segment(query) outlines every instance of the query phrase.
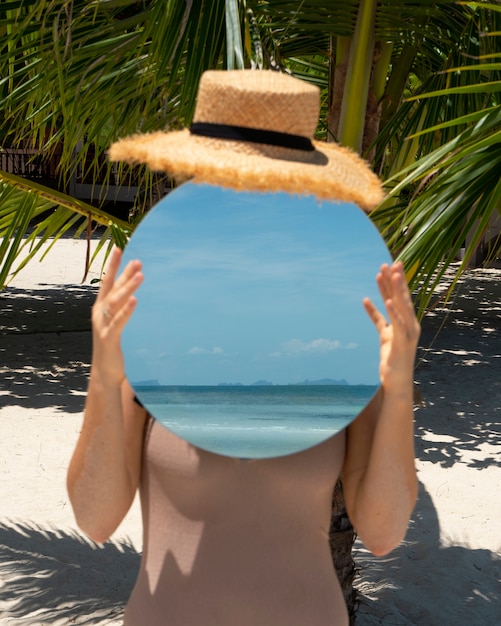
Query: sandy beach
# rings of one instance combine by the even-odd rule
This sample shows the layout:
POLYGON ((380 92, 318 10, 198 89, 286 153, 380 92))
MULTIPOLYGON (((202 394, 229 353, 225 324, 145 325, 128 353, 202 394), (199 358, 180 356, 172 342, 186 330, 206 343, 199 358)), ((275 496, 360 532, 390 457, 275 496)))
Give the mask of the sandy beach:
MULTIPOLYGON (((0 439, 0 625, 120 625, 123 608, 135 580, 141 553, 141 522, 137 500, 112 540, 100 546, 87 539, 76 527, 66 493, 65 473, 80 427, 91 353, 90 309, 98 288, 90 281, 100 274, 97 263, 83 284, 82 279, 85 256, 85 242, 62 238, 42 262, 31 262, 0 295, 0 439)), ((415 376, 423 399, 416 413, 416 449, 420 494, 405 542, 387 557, 374 558, 357 542, 355 552, 358 574, 355 585, 359 591, 358 625, 497 626, 501 621, 501 347, 501 268, 468 270, 449 305, 425 317, 415 376)))

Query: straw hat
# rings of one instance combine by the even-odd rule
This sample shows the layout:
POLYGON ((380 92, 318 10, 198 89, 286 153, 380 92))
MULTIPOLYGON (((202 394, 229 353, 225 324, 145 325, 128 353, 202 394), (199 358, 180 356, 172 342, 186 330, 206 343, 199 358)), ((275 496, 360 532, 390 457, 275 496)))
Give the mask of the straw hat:
POLYGON ((233 71, 206 71, 200 81, 193 124, 186 130, 136 135, 119 140, 110 147, 109 155, 112 161, 125 161, 132 164, 145 163, 154 171, 165 171, 180 181, 192 178, 197 181, 244 191, 279 191, 302 195, 314 195, 320 199, 356 202, 364 210, 372 210, 383 198, 379 179, 370 169, 367 163, 352 151, 334 144, 312 140, 318 119, 320 97, 318 88, 288 75, 269 70, 237 70, 233 71))

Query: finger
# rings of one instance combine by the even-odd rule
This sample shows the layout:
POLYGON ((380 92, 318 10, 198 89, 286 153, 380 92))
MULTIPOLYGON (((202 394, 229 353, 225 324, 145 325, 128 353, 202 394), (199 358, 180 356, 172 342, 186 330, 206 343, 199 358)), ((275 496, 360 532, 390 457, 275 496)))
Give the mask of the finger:
POLYGON ((406 281, 403 265, 401 262, 395 262, 391 267, 385 264, 381 268, 380 274, 378 274, 377 279, 379 289, 384 301, 398 299, 398 304, 404 304, 408 307, 411 302, 406 281))
MULTIPOLYGON (((127 272, 117 280, 105 298, 98 303, 98 310, 109 324, 121 313, 121 309, 125 307, 127 309, 130 305, 129 301, 142 282, 144 277, 141 271, 134 271, 130 277, 131 271, 127 272)), ((141 267, 140 263, 134 263, 133 269, 141 267)), ((119 316, 119 320, 122 318, 119 316)))
POLYGON ((402 265, 400 263, 400 266, 395 268, 392 278, 393 287, 392 302, 395 309, 403 319, 411 323, 415 322, 415 314, 414 307, 402 265))
POLYGON ((115 246, 112 251, 110 260, 107 267, 98 293, 97 300, 102 299, 109 292, 113 285, 115 280, 116 274, 118 270, 120 263, 122 254, 120 249, 116 246, 115 246))
POLYGON ((125 303, 138 287, 142 280, 143 276, 141 272, 141 263, 138 261, 130 261, 115 282, 106 299, 106 306, 111 309, 112 314, 125 303))
POLYGON ((395 332, 405 332, 405 326, 404 321, 397 308, 393 299, 388 299, 385 303, 386 310, 391 324, 395 332))
POLYGON ((376 278, 379 290, 385 304, 386 311, 391 323, 401 328, 405 318, 409 318, 409 315, 414 315, 413 308, 405 277, 404 268, 403 264, 399 260, 390 266, 387 263, 382 265, 379 273, 376 278))
POLYGON ((392 298, 387 301, 386 306, 390 321, 396 333, 413 342, 417 342, 420 334, 420 325, 416 316, 410 292, 408 288, 405 276, 403 272, 394 276, 394 294, 392 298))
POLYGON ((376 277, 376 281, 381 295, 384 301, 392 297, 392 270, 388 264, 383 264, 380 269, 380 271, 376 277))
POLYGON ((123 286, 133 277, 135 273, 141 270, 141 262, 138 260, 130 260, 117 278, 117 274, 122 258, 122 252, 119 248, 115 247, 112 252, 112 256, 107 270, 104 276, 101 288, 98 294, 98 300, 105 298, 112 290, 121 288, 123 286))
POLYGON ((105 317, 112 306, 119 306, 119 302, 120 298, 127 298, 133 290, 134 282, 131 281, 141 269, 141 262, 137 260, 130 260, 117 278, 117 274, 122 258, 122 254, 121 250, 115 247, 112 253, 112 257, 96 301, 96 305, 104 307, 105 317))
POLYGON ((381 333, 384 328, 388 325, 385 317, 378 309, 370 299, 371 298, 364 298, 363 303, 365 309, 368 315, 372 321, 378 332, 381 333))
POLYGON ((131 317, 136 307, 137 303, 137 299, 135 296, 131 295, 123 304, 114 315, 110 318, 109 323, 110 331, 117 334, 121 334, 124 328, 131 317))

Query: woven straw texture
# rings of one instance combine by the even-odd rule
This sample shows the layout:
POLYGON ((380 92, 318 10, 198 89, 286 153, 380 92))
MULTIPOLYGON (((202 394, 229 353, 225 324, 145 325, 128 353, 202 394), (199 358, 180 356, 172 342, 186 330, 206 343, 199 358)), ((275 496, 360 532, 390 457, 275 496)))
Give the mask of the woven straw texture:
MULTIPOLYGON (((109 152, 110 159, 134 164, 145 163, 154 171, 164 171, 181 181, 189 179, 243 191, 279 191, 302 195, 312 195, 325 200, 352 201, 369 212, 382 200, 383 195, 380 182, 366 162, 353 152, 334 143, 312 142, 316 150, 306 151, 263 144, 198 136, 184 130, 137 135, 122 139, 112 145, 109 152)), ((203 74, 199 87, 194 121, 240 126, 282 132, 312 139, 319 114, 319 92, 317 88, 290 76, 271 71, 239 70, 235 71, 211 71, 203 74)))

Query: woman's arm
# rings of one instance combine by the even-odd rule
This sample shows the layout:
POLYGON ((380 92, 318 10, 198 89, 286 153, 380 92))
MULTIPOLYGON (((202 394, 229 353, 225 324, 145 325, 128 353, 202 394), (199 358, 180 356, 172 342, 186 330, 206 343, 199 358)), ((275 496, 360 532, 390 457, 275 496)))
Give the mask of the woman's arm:
POLYGON ((417 478, 415 469, 413 419, 413 376, 415 356, 420 332, 420 327, 415 315, 402 264, 397 262, 392 266, 383 266, 377 278, 379 289, 385 302, 390 325, 369 299, 364 301, 364 306, 379 332, 381 348, 380 370, 381 388, 369 404, 347 429, 347 450, 343 473, 345 496, 348 514, 361 539, 368 549, 377 555, 385 554, 395 547, 404 537, 417 495, 417 478))
POLYGON ((142 281, 141 266, 138 261, 131 261, 119 277, 115 280, 121 257, 120 250, 115 250, 92 311, 93 347, 91 371, 82 429, 70 463, 67 479, 68 492, 77 522, 81 528, 95 540, 101 542, 106 541, 118 526, 132 504, 140 478, 143 433, 146 420, 146 411, 133 401, 134 393, 126 379, 123 358, 120 345, 120 336, 135 307, 136 300, 133 294, 142 281))

